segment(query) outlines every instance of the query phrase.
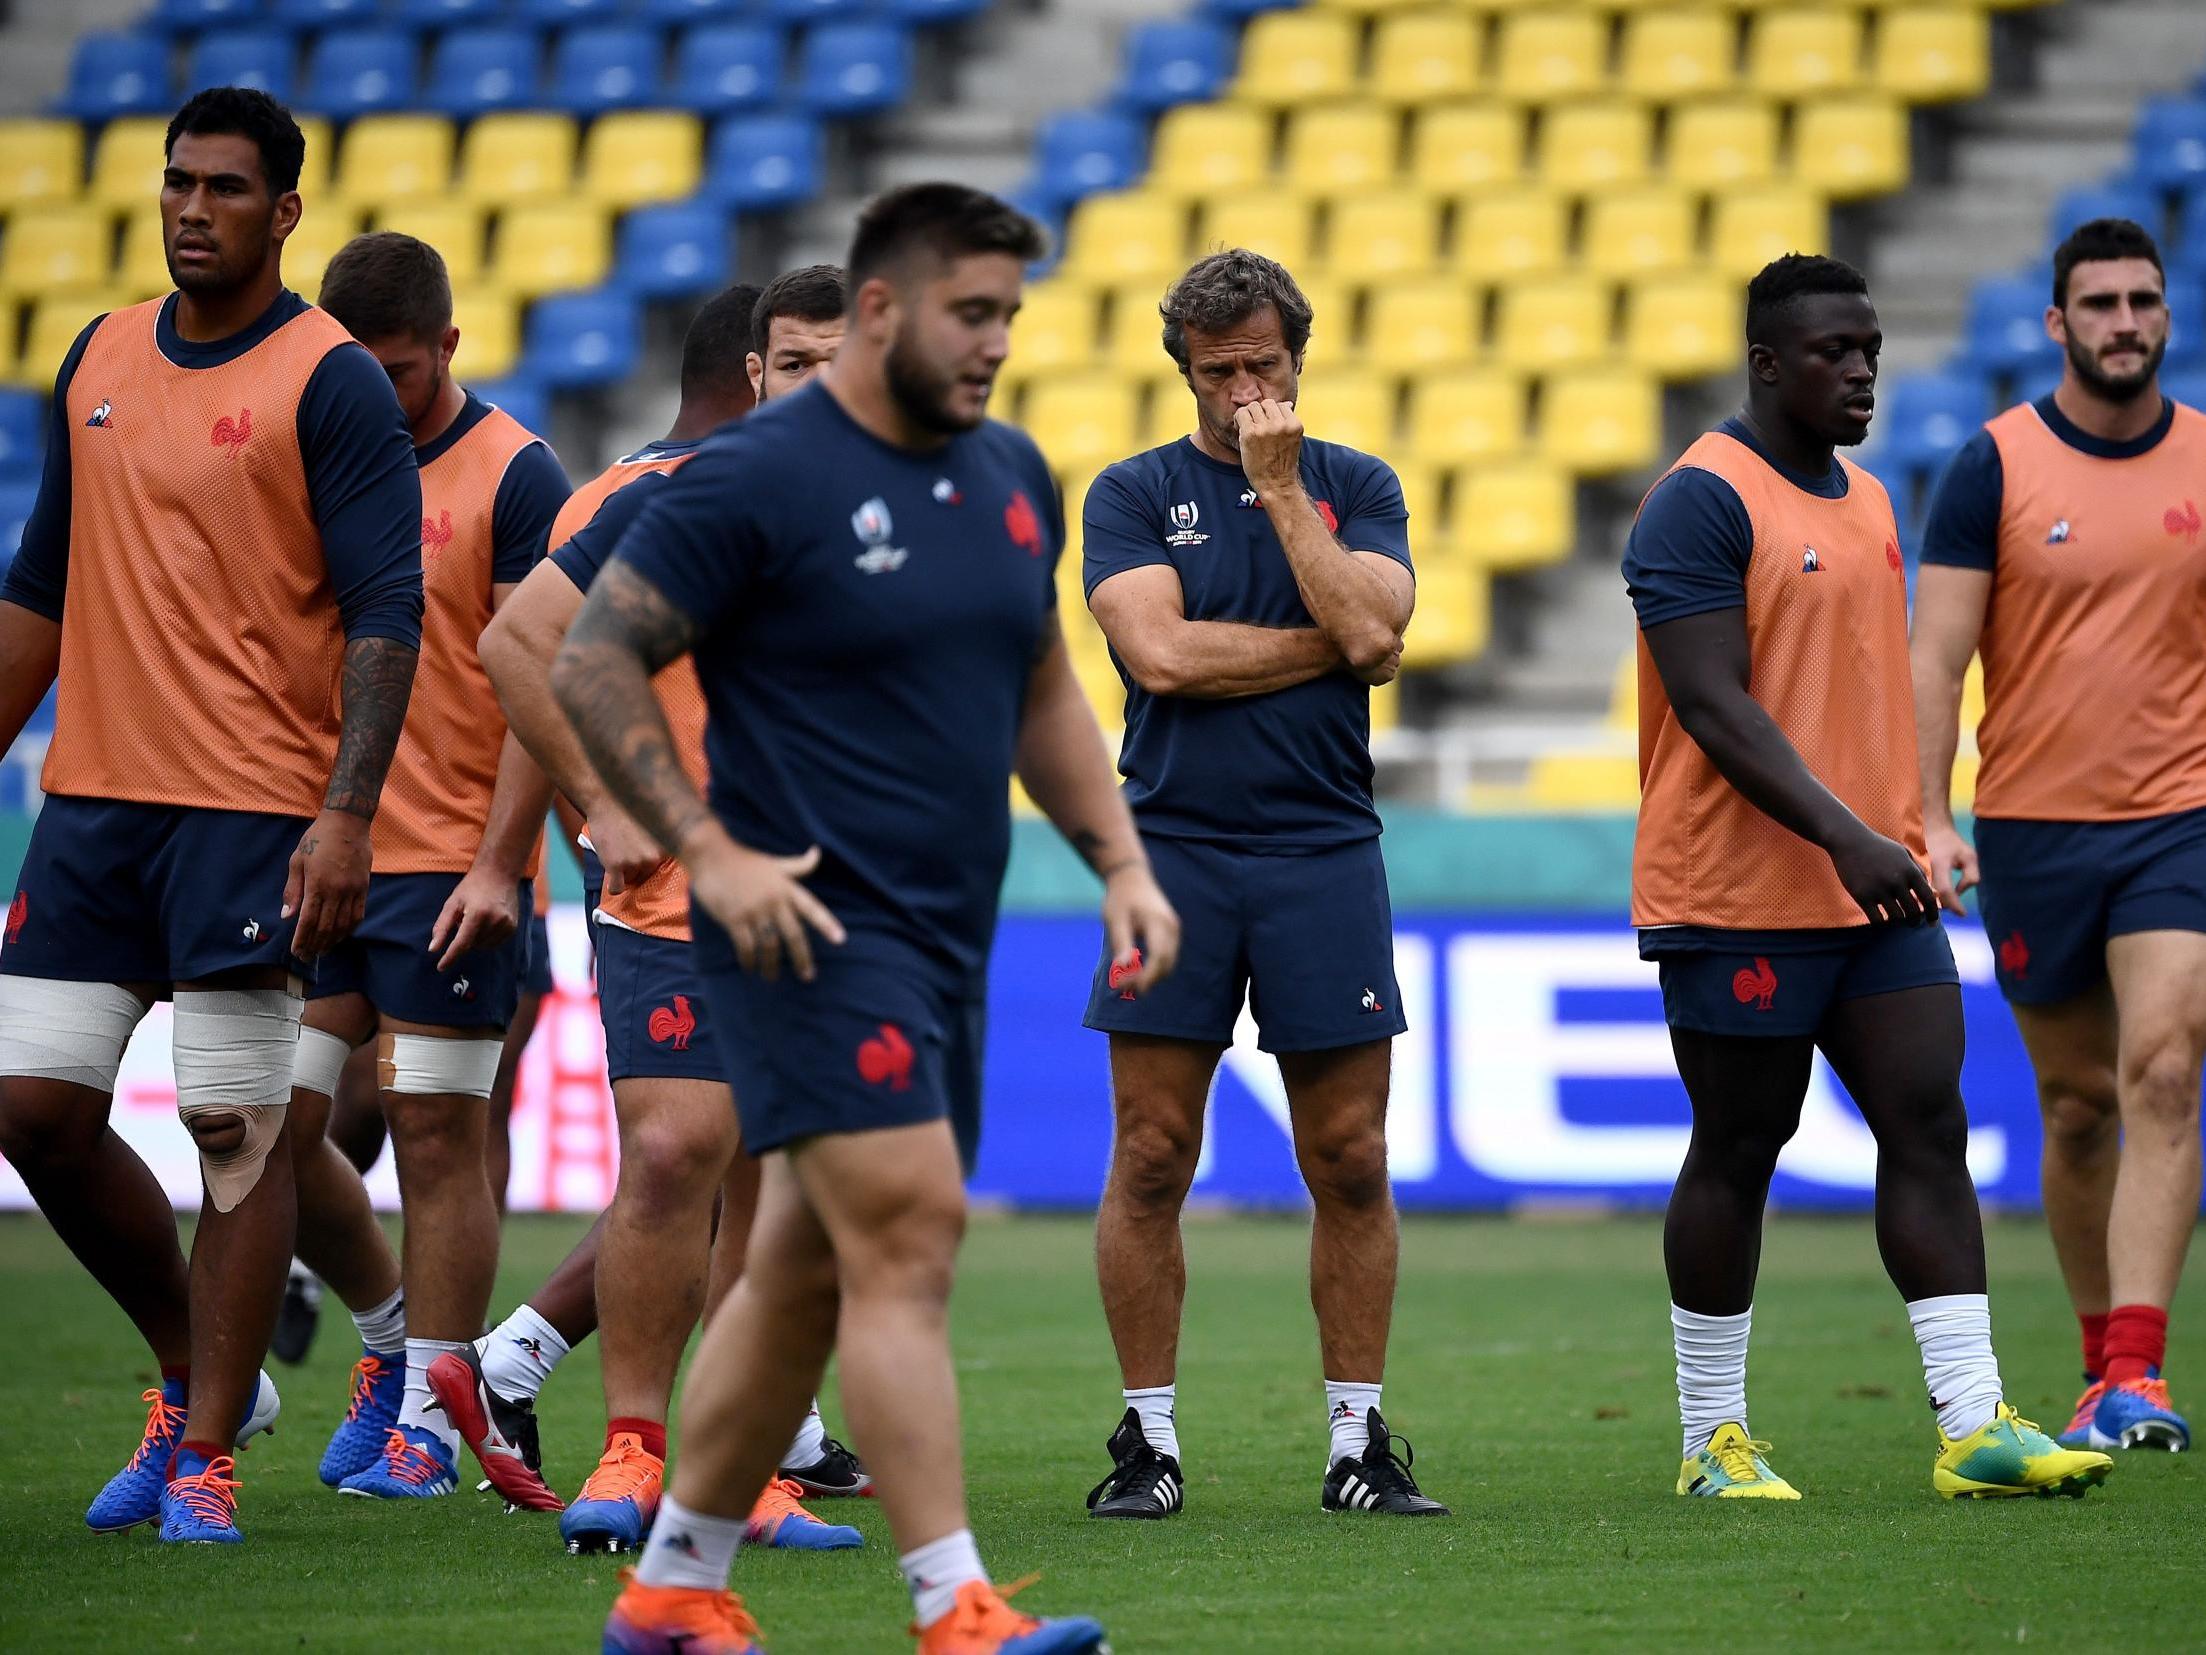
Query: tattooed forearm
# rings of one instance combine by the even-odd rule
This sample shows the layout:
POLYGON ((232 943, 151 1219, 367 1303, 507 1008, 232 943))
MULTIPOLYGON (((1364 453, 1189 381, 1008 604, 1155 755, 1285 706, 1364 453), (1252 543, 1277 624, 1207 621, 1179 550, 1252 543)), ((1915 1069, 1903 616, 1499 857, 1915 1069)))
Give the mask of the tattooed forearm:
POLYGON ((677 848, 708 811, 678 759, 662 708, 649 683, 654 672, 689 649, 694 635, 690 621, 646 581, 616 561, 600 572, 551 666, 552 693, 577 733, 586 754, 617 802, 664 847, 677 848))
POLYGON ((418 656, 417 648, 387 637, 364 637, 349 641, 343 656, 341 726, 338 750, 323 807, 372 820, 404 723, 418 656))

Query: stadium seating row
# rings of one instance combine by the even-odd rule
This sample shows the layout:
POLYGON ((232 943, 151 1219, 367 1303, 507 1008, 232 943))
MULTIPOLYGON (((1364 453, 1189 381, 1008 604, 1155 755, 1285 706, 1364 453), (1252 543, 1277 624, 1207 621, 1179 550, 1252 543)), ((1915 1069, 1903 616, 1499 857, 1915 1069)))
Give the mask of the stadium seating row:
POLYGON ((554 27, 626 17, 661 23, 683 23, 706 19, 745 20, 785 27, 877 19, 925 25, 957 21, 985 10, 990 0, 156 0, 140 27, 186 36, 208 30, 260 24, 294 30, 380 24, 420 31, 499 21, 554 27))

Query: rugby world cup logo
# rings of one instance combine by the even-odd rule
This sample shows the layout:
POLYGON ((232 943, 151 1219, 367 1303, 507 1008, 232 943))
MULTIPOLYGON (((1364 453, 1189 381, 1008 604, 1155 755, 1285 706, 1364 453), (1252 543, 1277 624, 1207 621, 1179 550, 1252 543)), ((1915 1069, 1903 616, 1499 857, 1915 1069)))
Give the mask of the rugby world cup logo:
POLYGON ((1173 505, 1170 509, 1170 517, 1175 528, 1183 532, 1193 529, 1199 520, 1199 509, 1192 501, 1173 505))

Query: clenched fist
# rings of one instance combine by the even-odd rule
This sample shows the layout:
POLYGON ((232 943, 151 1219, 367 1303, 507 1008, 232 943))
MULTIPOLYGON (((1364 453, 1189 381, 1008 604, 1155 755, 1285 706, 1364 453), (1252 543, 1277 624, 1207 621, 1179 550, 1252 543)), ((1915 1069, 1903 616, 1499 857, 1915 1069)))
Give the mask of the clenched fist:
POLYGON ((1300 486, 1299 462, 1304 427, 1292 404, 1268 398, 1240 407, 1234 414, 1244 475, 1260 496, 1300 486))

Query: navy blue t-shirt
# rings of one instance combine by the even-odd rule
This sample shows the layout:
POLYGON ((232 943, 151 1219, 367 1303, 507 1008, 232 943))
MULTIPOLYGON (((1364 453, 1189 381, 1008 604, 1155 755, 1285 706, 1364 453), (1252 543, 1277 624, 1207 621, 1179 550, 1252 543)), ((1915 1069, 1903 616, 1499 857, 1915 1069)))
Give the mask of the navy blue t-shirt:
MULTIPOLYGON (((606 497, 589 520, 550 555, 550 561, 585 594, 629 527, 671 474, 645 470, 606 497)), ((672 457, 697 450, 705 439, 686 442, 655 441, 623 459, 623 463, 672 457)))
MULTIPOLYGON (((389 637, 418 648, 422 608, 419 478, 411 436, 387 374, 364 347, 346 343, 323 356, 302 391, 295 418, 308 491, 346 638, 389 637)), ((84 350, 103 313, 79 333, 56 376, 39 494, 0 596, 57 622, 62 618, 68 559, 72 496, 67 395, 84 350)), ((310 307, 286 289, 254 323, 225 339, 201 343, 184 340, 174 327, 175 295, 164 302, 156 322, 156 345, 171 362, 186 369, 219 366, 238 357, 310 307)))
MULTIPOLYGON (((1698 614, 1746 606, 1745 580, 1753 543, 1753 529, 1746 509, 1733 485, 1709 471, 1690 466, 1671 472, 1648 494, 1628 538, 1623 560, 1624 576, 1642 629, 1698 614)), ((1834 455, 1830 471, 1821 477, 1805 476, 1778 464, 1741 418, 1734 415, 1715 429, 1744 443, 1799 489, 1825 498, 1844 498, 1849 489, 1845 471, 1834 455)))
POLYGON ((736 840, 758 851, 789 856, 817 843, 823 861, 806 883, 849 931, 852 950, 889 944, 896 960, 932 960, 958 994, 986 964, 1009 844, 1009 787, 1031 671, 1047 632, 1063 528, 1049 469, 1030 438, 993 421, 924 453, 901 449, 867 432, 817 383, 775 400, 709 438, 696 457, 655 486, 614 552, 696 624, 693 654, 707 702, 711 806, 736 840))
MULTIPOLYGON (((1359 841, 1378 835, 1369 747, 1369 687, 1344 668, 1280 691, 1232 698, 1158 697, 1142 689, 1113 654, 1126 688, 1126 732, 1120 759, 1127 800, 1143 833, 1217 841, 1252 849, 1294 850, 1359 841)), ((1166 563, 1178 571, 1186 619, 1281 628, 1314 628, 1280 540, 1239 465, 1214 460, 1184 438, 1110 466, 1090 487, 1083 512, 1084 586, 1089 594, 1115 573, 1166 563)), ((1386 554, 1410 568, 1406 508, 1397 478, 1383 460, 1341 445, 1305 439, 1299 464, 1304 488, 1350 550, 1386 554)))
MULTIPOLYGON (((1990 571, 1995 570, 2004 487, 2003 462, 1989 429, 1980 429, 1956 452, 1939 479, 1926 520, 1920 562, 1990 571)), ((2147 453, 2165 438, 2172 426, 2176 403, 2164 397, 2160 417, 2148 431, 2128 441, 2112 441, 2085 432, 2061 412, 2050 392, 2031 405, 2054 435, 2074 449, 2097 458, 2124 459, 2147 453)))

